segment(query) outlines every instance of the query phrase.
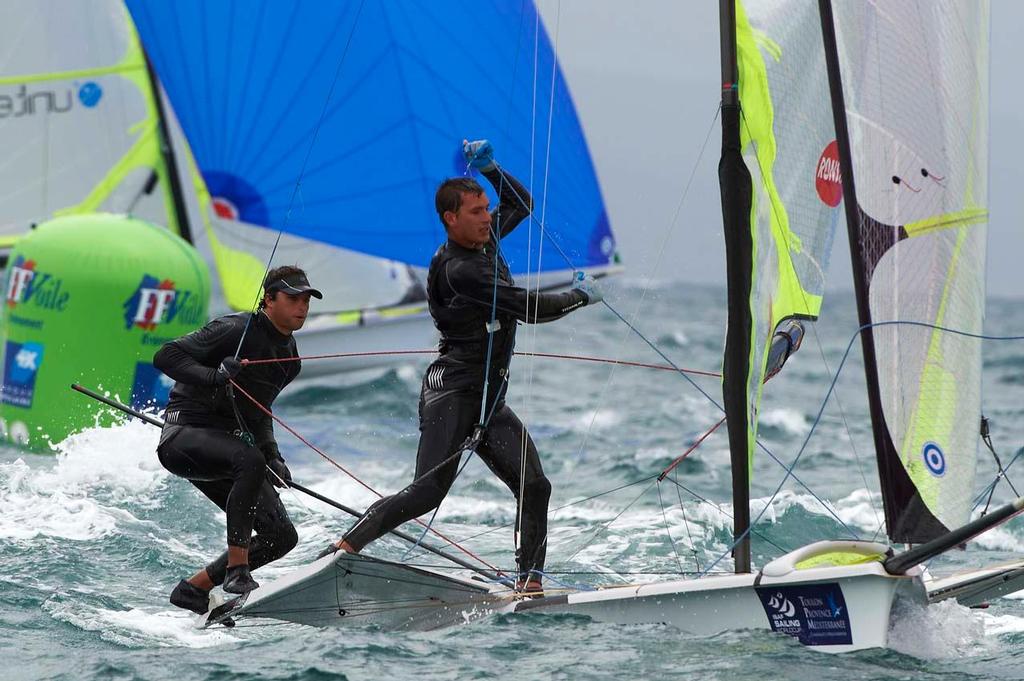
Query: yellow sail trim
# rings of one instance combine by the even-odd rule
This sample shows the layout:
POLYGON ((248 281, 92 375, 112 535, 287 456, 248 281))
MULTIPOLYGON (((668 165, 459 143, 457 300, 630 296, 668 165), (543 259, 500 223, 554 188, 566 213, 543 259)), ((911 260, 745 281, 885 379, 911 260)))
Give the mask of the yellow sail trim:
POLYGON ((145 104, 145 117, 129 127, 129 134, 139 135, 131 147, 93 188, 81 202, 54 211, 54 216, 59 216, 95 212, 129 174, 140 167, 154 171, 158 177, 158 185, 163 188, 167 225, 172 232, 180 235, 181 231, 173 209, 174 202, 170 187, 169 172, 161 152, 158 132, 159 114, 144 57, 137 34, 126 8, 121 8, 129 33, 125 55, 119 63, 113 66, 69 71, 25 77, 9 78, 0 78, 0 84, 20 83, 116 74, 130 81, 139 89, 145 104))
MULTIPOLYGON (((934 328, 930 333, 930 339, 918 390, 919 397, 910 418, 900 453, 903 463, 923 502, 938 518, 941 510, 938 506, 939 480, 928 469, 924 461, 924 448, 928 442, 934 442, 945 455, 949 454, 944 444, 951 440, 952 429, 963 426, 954 422, 957 405, 958 376, 946 368, 941 340, 946 332, 934 328)), ((950 258, 950 267, 945 280, 939 307, 934 324, 941 327, 946 325, 947 306, 952 289, 960 273, 963 247, 975 228, 988 224, 988 209, 978 205, 986 196, 979 196, 974 181, 976 176, 975 153, 968 155, 967 183, 964 189, 963 210, 943 214, 905 225, 905 229, 909 237, 918 237, 947 229, 958 229, 956 243, 950 258)), ((986 112, 980 110, 979 103, 982 99, 981 83, 975 79, 970 139, 978 140, 979 127, 987 122, 986 112)), ((987 55, 987 33, 982 33, 978 42, 979 55, 987 55)), ((946 464, 949 473, 949 459, 947 455, 946 464)), ((954 468, 952 475, 962 472, 954 468)))
MULTIPOLYGON (((957 426, 955 421, 958 387, 956 374, 946 368, 941 343, 944 333, 941 329, 932 329, 928 348, 918 390, 919 397, 908 421, 908 427, 900 451, 904 466, 925 504, 934 511, 939 497, 939 479, 930 472, 924 460, 924 448, 927 442, 934 442, 945 453, 944 442, 948 441, 951 429, 957 426)), ((969 230, 963 227, 958 234, 934 324, 940 327, 944 326, 950 292, 953 284, 957 279, 963 246, 969 235, 969 230)))
POLYGON ((424 304, 405 304, 388 307, 343 311, 335 314, 334 319, 339 325, 354 326, 369 324, 374 320, 396 319, 408 316, 427 313, 428 307, 424 304))
MULTIPOLYGON (((126 59, 120 63, 112 66, 38 74, 18 76, 10 76, 0 77, 0 85, 13 85, 63 80, 69 80, 115 74, 129 74, 140 66, 132 63, 126 59)), ((132 53, 132 47, 130 47, 128 54, 132 53)), ((144 61, 141 68, 145 69, 144 61)), ((133 41, 137 44, 137 38, 133 41)), ((129 40, 130 45, 133 40, 129 40)))
POLYGON ((803 247, 799 236, 791 230, 787 211, 778 191, 773 174, 777 146, 774 130, 774 110, 763 52, 778 62, 782 57, 782 48, 761 31, 754 30, 749 23, 742 2, 736 1, 736 32, 739 90, 741 109, 741 143, 745 156, 753 151, 758 165, 751 173, 760 175, 760 186, 754 187, 750 219, 755 269, 761 245, 758 241, 758 214, 766 214, 775 251, 773 258, 778 272, 761 273, 754 271, 755 290, 750 301, 752 317, 756 320, 765 314, 753 306, 760 304, 770 305, 768 329, 759 329, 756 321, 752 326, 750 366, 751 373, 747 380, 748 390, 752 392, 748 425, 748 459, 752 468, 756 431, 756 409, 760 402, 763 389, 763 376, 770 344, 768 337, 759 346, 757 332, 771 334, 781 320, 795 315, 816 317, 821 309, 821 296, 808 293, 799 281, 790 253, 800 253, 803 247), (769 276, 775 288, 770 291, 756 291, 757 282, 769 276), (757 203, 763 199, 769 203, 763 212, 757 203), (760 357, 754 356, 760 347, 760 357))
POLYGON ((911 238, 941 230, 968 226, 978 224, 986 224, 988 220, 988 210, 984 208, 969 208, 961 211, 935 216, 922 220, 909 223, 903 227, 911 238))

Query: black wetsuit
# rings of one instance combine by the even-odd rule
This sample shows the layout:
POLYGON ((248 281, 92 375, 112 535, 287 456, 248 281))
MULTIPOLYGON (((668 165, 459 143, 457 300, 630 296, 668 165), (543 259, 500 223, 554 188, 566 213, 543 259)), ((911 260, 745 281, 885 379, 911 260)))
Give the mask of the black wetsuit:
MULTIPOLYGON (((589 302, 584 292, 536 293, 515 286, 508 267, 493 239, 483 249, 469 249, 448 240, 434 255, 428 273, 428 297, 430 312, 441 335, 439 358, 428 367, 423 380, 419 405, 420 436, 414 482, 399 492, 376 502, 344 538, 356 551, 401 524, 429 512, 441 503, 455 479, 460 457, 455 458, 432 473, 426 474, 457 452, 479 422, 488 350, 488 330, 495 293, 498 328, 493 335, 488 376, 489 384, 485 418, 485 435, 475 452, 518 498, 520 487, 521 451, 526 451, 521 546, 517 561, 521 573, 543 569, 546 554, 547 508, 551 489, 533 442, 520 420, 504 401, 518 321, 543 323, 554 320, 589 302)), ((483 174, 500 193, 499 208, 492 212, 492 232, 506 237, 529 213, 530 198, 524 187, 507 173, 496 170, 483 174)))
MULTIPOLYGON (((216 384, 217 367, 224 358, 234 356, 250 314, 240 313, 215 319, 202 328, 166 344, 154 355, 154 366, 176 381, 171 391, 158 453, 162 465, 174 474, 187 479, 227 514, 227 544, 249 548, 249 565, 252 570, 283 556, 295 546, 298 536, 275 489, 267 477, 266 463, 281 457, 273 432, 273 421, 245 396, 237 393, 233 402, 225 386, 216 384), (251 446, 239 436, 244 430, 252 434, 255 446, 251 446)), ((300 371, 300 361, 245 366, 234 380, 268 410, 276 396, 300 371)), ((298 357, 294 338, 280 333, 261 311, 253 315, 238 357, 248 359, 298 357)), ((214 585, 224 582, 228 558, 226 552, 206 567, 214 585)))

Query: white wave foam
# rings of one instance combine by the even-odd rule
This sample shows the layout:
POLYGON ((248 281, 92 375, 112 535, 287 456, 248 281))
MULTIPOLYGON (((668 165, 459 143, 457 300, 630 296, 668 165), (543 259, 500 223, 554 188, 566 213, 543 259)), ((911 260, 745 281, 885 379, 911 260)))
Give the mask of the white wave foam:
POLYGON ((124 646, 133 648, 150 647, 175 647, 206 648, 240 640, 227 634, 223 628, 205 630, 197 629, 195 625, 197 617, 181 611, 161 611, 151 612, 136 608, 125 610, 113 610, 88 606, 68 601, 59 603, 49 602, 42 606, 54 619, 65 622, 84 630, 98 632, 102 639, 124 646))
MULTIPOLYGON (((1002 524, 976 537, 971 541, 976 545, 987 550, 1004 551, 1019 554, 1024 552, 1024 543, 1019 537, 1015 535, 1010 526, 1006 524, 1002 524)), ((976 513, 972 516, 976 518, 980 517, 980 513, 976 513)))
MULTIPOLYGON (((1009 615, 990 615, 986 613, 983 616, 986 635, 994 636, 1024 632, 1024 617, 1009 615)), ((1018 598, 1024 598, 1024 592, 1018 592, 1009 597, 1020 599, 1018 598)))
POLYGON ((154 452, 160 432, 144 423, 134 422, 107 428, 92 428, 71 436, 56 446, 56 460, 34 459, 29 464, 22 458, 0 465, 0 538, 23 540, 44 536, 75 540, 87 540, 109 535, 120 524, 129 523, 147 525, 121 506, 129 504, 133 507, 154 507, 160 503, 154 493, 169 476, 161 467, 154 452))
POLYGON ((810 428, 810 426, 805 415, 796 409, 779 408, 763 410, 759 417, 759 422, 764 425, 781 429, 793 435, 806 435, 810 428))
POLYGON ((988 627, 984 616, 979 612, 960 605, 952 599, 924 607, 914 604, 903 603, 894 614, 889 635, 889 647, 902 653, 925 659, 948 659, 978 654, 993 645, 992 639, 986 636, 988 627))
POLYGON ((852 492, 847 496, 836 502, 835 506, 838 516, 847 524, 874 532, 885 520, 881 510, 882 506, 881 495, 865 489, 860 489, 852 492))
POLYGON ((623 420, 622 414, 615 410, 604 408, 600 408, 595 410, 589 410, 584 412, 577 417, 576 422, 577 427, 585 429, 593 428, 598 430, 613 427, 619 425, 623 420))

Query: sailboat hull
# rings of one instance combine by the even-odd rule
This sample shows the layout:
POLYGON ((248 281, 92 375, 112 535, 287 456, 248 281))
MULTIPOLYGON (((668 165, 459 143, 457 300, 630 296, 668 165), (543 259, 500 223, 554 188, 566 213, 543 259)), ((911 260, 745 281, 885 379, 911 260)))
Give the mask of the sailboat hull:
POLYGON ((249 618, 270 618, 313 626, 374 626, 389 630, 429 630, 466 623, 506 608, 512 602, 509 590, 490 586, 486 583, 445 574, 438 570, 412 567, 364 556, 338 553, 314 561, 207 614, 200 624, 207 626, 221 622, 228 616, 242 622, 249 618))
POLYGON ((926 581, 926 585, 930 602, 934 602, 954 598, 962 605, 973 607, 983 606, 993 599, 1024 589, 1024 560, 1018 560, 1006 564, 966 571, 945 577, 926 581))
POLYGON ((724 575, 569 593, 550 592, 543 598, 520 600, 505 587, 452 575, 440 569, 418 568, 359 555, 337 554, 317 560, 211 614, 205 622, 210 625, 228 616, 243 622, 248 617, 271 618, 315 626, 376 626, 391 630, 427 630, 468 623, 498 613, 576 614, 619 624, 667 623, 691 635, 704 636, 735 629, 766 629, 789 635, 823 652, 842 652, 887 645, 892 607, 899 597, 924 605, 928 602, 919 567, 900 577, 887 574, 878 560, 843 566, 797 567, 804 561, 857 543, 865 556, 880 545, 848 542, 819 542, 776 559, 757 574, 724 575))
POLYGON ((527 611, 587 615, 595 620, 622 624, 667 623, 693 635, 712 635, 726 630, 747 629, 767 629, 792 636, 804 644, 825 652, 843 652, 887 645, 892 607, 898 595, 924 604, 926 596, 919 577, 893 576, 887 574, 877 562, 858 566, 820 568, 804 570, 782 577, 772 578, 757 574, 719 576, 638 586, 620 587, 518 603, 515 608, 517 612, 527 611))

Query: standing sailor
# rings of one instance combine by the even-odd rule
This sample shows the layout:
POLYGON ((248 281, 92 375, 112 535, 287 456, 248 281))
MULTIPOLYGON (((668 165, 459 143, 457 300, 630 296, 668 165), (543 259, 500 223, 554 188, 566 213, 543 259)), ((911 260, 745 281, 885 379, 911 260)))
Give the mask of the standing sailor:
POLYGON ((473 450, 510 489, 520 505, 521 533, 517 557, 517 589, 539 592, 546 551, 547 515, 550 487, 532 438, 504 399, 518 322, 541 323, 556 320, 576 309, 602 300, 593 279, 584 277, 571 291, 560 293, 537 293, 515 286, 498 244, 531 212, 532 200, 524 187, 494 162, 492 147, 487 141, 463 142, 468 164, 480 170, 499 194, 499 207, 491 213, 488 196, 473 178, 452 178, 441 183, 434 198, 437 212, 449 238, 432 257, 427 280, 429 309, 440 334, 440 357, 428 367, 423 380, 419 406, 420 436, 414 482, 396 494, 376 501, 342 539, 328 549, 355 553, 391 530, 438 507, 455 480, 462 451, 473 450))
POLYGON ((258 587, 249 572, 285 555, 295 546, 298 536, 273 485, 282 486, 292 478, 275 441, 272 418, 246 397, 235 394, 228 382, 232 379, 268 411, 280 391, 300 373, 299 360, 243 366, 238 359, 282 359, 298 357, 293 332, 304 326, 311 296, 322 299, 321 292, 311 287, 303 270, 291 265, 272 269, 264 279, 262 300, 256 313, 236 313, 213 320, 199 330, 165 344, 154 356, 154 366, 176 381, 172 389, 158 449, 159 462, 170 472, 188 480, 227 514, 227 551, 187 580, 182 580, 171 593, 170 603, 201 614, 208 610, 210 589, 222 583, 224 591, 241 595, 258 587))

